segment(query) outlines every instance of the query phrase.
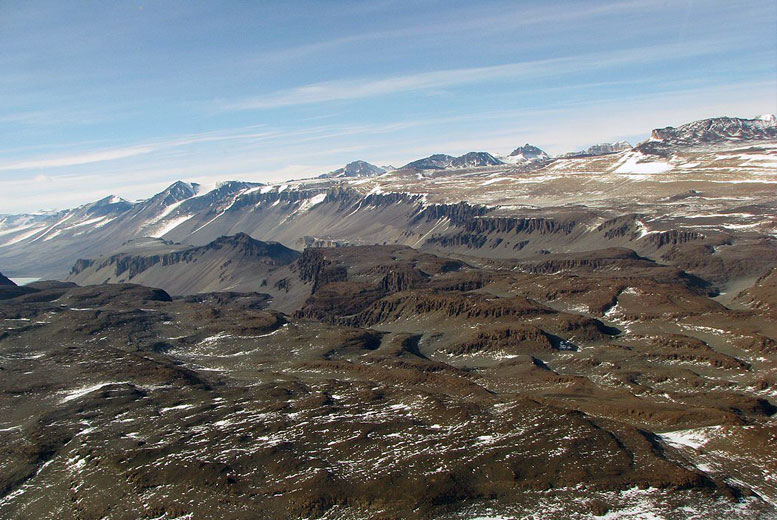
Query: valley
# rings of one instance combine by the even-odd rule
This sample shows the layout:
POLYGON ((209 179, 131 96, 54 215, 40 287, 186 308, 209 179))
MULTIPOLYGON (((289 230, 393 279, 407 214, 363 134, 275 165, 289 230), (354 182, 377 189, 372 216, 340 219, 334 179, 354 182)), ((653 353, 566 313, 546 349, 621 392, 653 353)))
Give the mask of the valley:
POLYGON ((777 301, 777 127, 772 116, 753 119, 718 118, 655 131, 646 143, 603 145, 553 158, 529 144, 504 157, 479 151, 457 157, 437 153, 394 170, 359 161, 329 173, 273 185, 233 181, 209 189, 180 181, 145 201, 129 202, 115 196, 59 213, 0 216, 0 269, 5 276, 46 278, 20 287, 0 275, 0 431, 8 441, 0 457, 0 518, 275 518, 370 519, 575 518, 773 518, 777 513, 777 301))

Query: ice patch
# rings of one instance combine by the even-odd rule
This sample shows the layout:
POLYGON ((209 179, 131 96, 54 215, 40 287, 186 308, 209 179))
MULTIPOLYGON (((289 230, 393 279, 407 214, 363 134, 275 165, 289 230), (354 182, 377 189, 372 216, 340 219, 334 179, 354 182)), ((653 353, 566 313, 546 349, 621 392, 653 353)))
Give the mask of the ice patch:
POLYGON ((171 213, 188 199, 182 200, 169 205, 158 215, 149 221, 146 225, 147 226, 154 224, 162 220, 171 213))
POLYGON ((685 430, 680 430, 659 434, 659 437, 665 442, 674 446, 689 447, 693 449, 699 449, 712 439, 713 433, 722 428, 719 426, 713 426, 704 428, 685 430))
POLYGON ((148 234, 149 237, 160 238, 185 222, 191 219, 195 215, 187 215, 175 218, 169 221, 152 233, 148 234))
POLYGON ((62 403, 71 401, 79 398, 90 393, 101 389, 106 386, 111 385, 130 384, 127 382, 107 382, 77 389, 66 393, 66 394, 61 400, 62 403))
POLYGON ((499 182, 511 180, 511 178, 507 177, 497 177, 499 178, 490 179, 482 183, 481 186, 485 186, 493 184, 499 182))
POLYGON ((622 160, 617 163, 613 173, 620 174, 654 174, 663 173, 672 169, 673 167, 670 163, 663 161, 651 161, 646 155, 639 153, 634 153, 625 155, 622 160))
POLYGON ((192 408, 195 406, 192 404, 182 404, 176 406, 168 407, 160 409, 160 413, 165 413, 171 411, 178 410, 182 410, 192 408))
POLYGON ((303 201, 299 208, 298 207, 297 213, 303 213, 309 210, 313 207, 323 202, 326 197, 326 193, 321 193, 303 201))

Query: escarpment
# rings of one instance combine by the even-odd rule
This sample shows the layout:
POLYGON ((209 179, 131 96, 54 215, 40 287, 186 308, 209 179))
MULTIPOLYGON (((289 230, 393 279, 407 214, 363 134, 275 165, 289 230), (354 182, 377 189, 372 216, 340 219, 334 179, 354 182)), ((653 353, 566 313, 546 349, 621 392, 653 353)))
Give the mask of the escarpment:
POLYGON ((477 218, 485 215, 492 210, 483 206, 474 206, 465 202, 460 202, 455 204, 434 204, 423 207, 411 220, 410 224, 423 221, 427 222, 448 219, 453 226, 462 226, 467 224, 477 218))
POLYGON ((404 293, 391 295, 377 301, 356 315, 337 318, 337 322, 349 326, 368 327, 380 323, 394 321, 398 319, 416 319, 427 314, 437 313, 447 318, 482 319, 515 318, 538 314, 553 313, 551 309, 530 300, 518 297, 493 300, 483 295, 469 294, 460 295, 454 294, 439 294, 423 291, 411 291, 404 293))
POLYGON ((519 327, 507 327, 485 332, 480 332, 474 340, 442 348, 441 352, 450 355, 465 355, 484 352, 505 355, 512 355, 525 354, 538 351, 550 351, 555 349, 552 336, 540 328, 535 326, 528 325, 519 327))
POLYGON ((298 257, 299 253, 280 244, 271 242, 263 242, 253 239, 245 233, 240 233, 234 236, 222 237, 204 246, 187 248, 177 251, 161 254, 138 254, 124 253, 111 256, 101 261, 90 259, 79 259, 71 270, 71 275, 79 275, 88 269, 103 270, 107 268, 112 268, 112 276, 121 277, 126 273, 128 280, 133 278, 156 265, 164 266, 171 266, 182 263, 191 263, 211 253, 220 254, 225 254, 224 261, 229 261, 231 256, 237 256, 246 258, 259 259, 268 266, 279 266, 289 264, 298 257))

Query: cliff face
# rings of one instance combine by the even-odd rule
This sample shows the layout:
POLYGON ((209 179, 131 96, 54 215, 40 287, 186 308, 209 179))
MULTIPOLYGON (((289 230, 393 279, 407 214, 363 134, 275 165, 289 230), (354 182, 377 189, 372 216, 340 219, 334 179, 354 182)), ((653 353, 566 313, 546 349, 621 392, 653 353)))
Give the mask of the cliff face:
POLYGON ((411 221, 411 224, 424 221, 428 222, 449 219, 452 225, 459 226, 471 221, 476 218, 486 215, 491 209, 481 206, 477 206, 471 205, 465 202, 461 202, 456 204, 436 204, 423 207, 420 211, 418 211, 411 221))

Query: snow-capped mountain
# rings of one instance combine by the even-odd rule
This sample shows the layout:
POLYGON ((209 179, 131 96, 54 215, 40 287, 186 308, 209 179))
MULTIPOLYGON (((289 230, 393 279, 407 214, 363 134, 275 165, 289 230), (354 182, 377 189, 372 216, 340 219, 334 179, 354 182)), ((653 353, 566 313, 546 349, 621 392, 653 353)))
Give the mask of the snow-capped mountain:
POLYGON ((451 167, 460 168, 469 168, 489 166, 496 166, 505 163, 487 152, 470 152, 458 157, 451 161, 451 167))
POLYGON ((620 141, 613 143, 601 143, 593 145, 583 150, 575 152, 571 152, 558 156, 561 158, 584 157, 605 155, 625 151, 631 149, 632 145, 625 141, 620 141))
POLYGON ((671 127, 652 130, 651 140, 663 142, 669 144, 690 144, 716 142, 730 140, 751 140, 777 137, 777 123, 774 115, 769 114, 753 119, 745 119, 726 117, 721 117, 702 120, 686 124, 676 128, 671 127))
POLYGON ((111 196, 68 210, 52 213, 0 216, 0 248, 3 254, 16 258, 14 262, 36 272, 49 273, 50 266, 56 265, 59 255, 69 256, 80 251, 84 255, 119 247, 123 242, 139 237, 161 237, 198 214, 210 220, 221 216, 235 200, 238 194, 261 188, 262 184, 232 181, 220 184, 212 189, 207 189, 198 184, 179 181, 148 199, 133 203, 115 196, 111 196), (27 257, 25 251, 29 246, 50 252, 36 256, 37 268, 27 257))
POLYGON ((540 148, 527 143, 523 146, 519 147, 514 150, 506 157, 501 159, 512 164, 540 163, 550 161, 550 156, 540 148))
MULTIPOLYGON (((310 245, 395 242, 420 247, 425 243, 467 248, 481 243, 474 232, 469 237, 443 237, 446 229, 464 222, 470 209, 449 209, 465 203, 480 208, 499 208, 506 216, 521 211, 521 207, 578 204, 580 193, 597 193, 596 207, 610 207, 610 194, 646 201, 640 212, 656 203, 655 197, 672 198, 674 175, 686 183, 689 171, 699 175, 695 191, 708 193, 710 204, 727 204, 728 186, 735 186, 738 200, 773 200, 774 161, 777 151, 769 140, 758 143, 755 137, 744 141, 738 138, 697 148, 670 148, 668 156, 652 155, 637 150, 600 156, 552 159, 538 147, 528 145, 515 149, 508 162, 485 152, 473 152, 457 157, 441 154, 414 161, 390 175, 310 179, 271 185, 233 181, 209 187, 179 181, 146 200, 131 202, 112 196, 66 211, 0 216, 0 268, 11 277, 58 277, 66 274, 77 258, 94 258, 115 251, 128 241, 142 237, 162 238, 198 247, 223 236, 244 232, 263 240, 275 240, 298 250, 310 245), (435 176, 418 175, 419 170, 435 170, 435 176), (654 174, 661 174, 660 184, 651 184, 654 174), (718 166, 725 159, 725 170, 718 166)), ((757 211, 737 211, 737 220, 728 224, 752 231, 769 228, 771 209, 759 206, 757 211)), ((773 135, 774 121, 768 118, 732 123, 746 131, 748 136, 773 135)), ((673 135, 693 135, 697 128, 720 128, 705 120, 673 129, 673 135)), ((476 219, 471 222, 474 230, 485 224, 476 219)), ((609 148, 602 146, 589 149, 594 154, 609 148)), ((684 183, 678 193, 689 191, 684 183)), ((706 233, 710 224, 701 220, 706 233)), ((483 216, 477 208, 473 217, 483 216)))
POLYGON ((470 152, 457 157, 444 154, 435 154, 428 157, 411 162, 400 169, 407 169, 424 170, 435 169, 460 168, 473 168, 489 166, 496 166, 505 163, 487 152, 470 152))
POLYGON ((644 153, 663 154, 671 147, 700 145, 714 143, 759 140, 777 138, 777 122, 773 114, 766 114, 753 119, 748 119, 728 117, 718 117, 696 121, 676 127, 667 127, 652 130, 650 139, 640 144, 637 148, 644 153))
POLYGON ((361 160, 352 162, 341 168, 320 176, 319 178, 329 178, 362 177, 376 176, 386 172, 387 168, 380 167, 361 160))

